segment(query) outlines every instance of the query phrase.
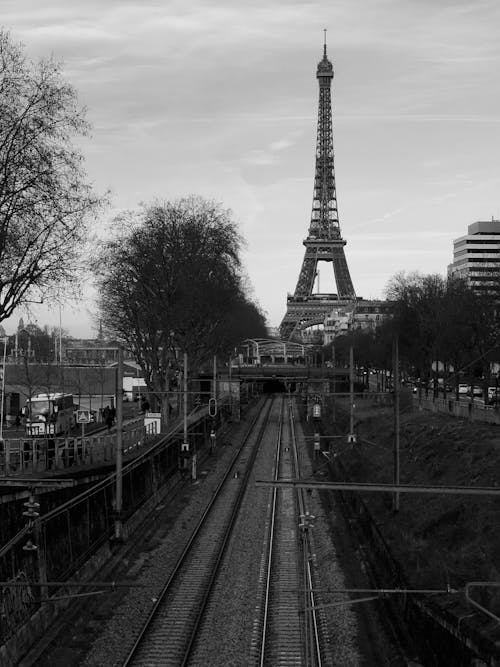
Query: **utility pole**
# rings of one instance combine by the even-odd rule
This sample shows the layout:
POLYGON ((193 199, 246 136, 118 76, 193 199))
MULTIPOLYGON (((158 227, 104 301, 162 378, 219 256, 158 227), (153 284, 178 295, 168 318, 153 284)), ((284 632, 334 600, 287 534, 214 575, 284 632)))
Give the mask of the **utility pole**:
MULTIPOLYGON (((393 381, 394 379, 394 413, 395 433, 393 457, 394 462, 393 479, 395 485, 399 485, 400 481, 400 432, 399 387, 399 360, 398 339, 397 334, 394 341, 393 381)), ((400 506, 400 493, 396 491, 393 497, 393 511, 398 513, 400 506)))
MULTIPOLYGON (((212 421, 210 437, 210 448, 212 454, 215 451, 216 443, 216 426, 217 404, 217 388, 216 384, 217 380, 217 358, 214 354, 213 361, 213 374, 212 397, 209 401, 209 416, 213 411, 212 417, 212 421), (211 403, 213 407, 210 406, 211 403)), ((231 391, 231 358, 229 358, 229 387, 231 391)))
POLYGON ((4 347, 3 352, 2 377, 1 378, 1 401, 0 424, 0 440, 3 440, 3 431, 4 417, 5 395, 5 376, 6 354, 6 350, 8 338, 6 336, 3 340, 4 347))
POLYGON ((354 367, 353 348, 351 344, 350 349, 350 371, 349 375, 350 395, 350 435, 354 435, 354 367))
POLYGON ((216 386, 217 378, 217 359, 216 355, 214 355, 213 360, 213 398, 217 400, 217 390, 216 386))
MULTIPOLYGON (((64 391, 64 376, 62 362, 62 319, 61 306, 59 303, 59 342, 58 359, 59 381, 60 386, 63 393, 64 391)), ((82 444, 83 447, 83 441, 82 444)))
POLYGON ((334 424, 336 420, 336 369, 335 352, 335 348, 332 342, 332 356, 333 378, 333 392, 332 413, 332 417, 334 424))
MULTIPOLYGON (((188 434, 188 357, 187 352, 184 352, 183 386, 183 433, 186 450, 189 452, 188 434)), ((197 477, 197 455, 194 449, 195 446, 193 441, 193 450, 191 458, 191 476, 194 481, 197 477)))
POLYGON ((228 370, 229 380, 229 410, 230 418, 232 421, 233 417, 232 392, 232 364, 231 353, 229 356, 229 366, 228 370))
POLYGON ((117 429, 116 440, 116 472, 115 513, 115 529, 114 536, 116 541, 122 540, 122 478, 123 456, 123 398, 122 394, 123 380, 123 350, 121 346, 118 349, 118 367, 117 371, 116 404, 117 429))

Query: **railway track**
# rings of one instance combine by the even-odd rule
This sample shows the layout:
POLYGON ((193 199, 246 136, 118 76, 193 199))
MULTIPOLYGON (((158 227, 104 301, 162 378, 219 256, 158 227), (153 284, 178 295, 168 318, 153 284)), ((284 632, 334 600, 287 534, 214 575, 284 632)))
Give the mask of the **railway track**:
MULTIPOLYGON (((260 636, 253 641, 253 646, 260 646, 255 662, 261 667, 280 665, 308 667, 321 667, 324 663, 323 657, 326 651, 321 648, 320 627, 318 623, 315 601, 313 594, 312 548, 308 533, 310 528, 305 499, 301 490, 275 488, 272 492, 266 541, 265 574, 262 578, 263 586, 261 614, 255 625, 260 636)), ((276 445, 274 479, 289 479, 300 475, 298 452, 294 431, 292 404, 288 402, 282 408, 279 433, 276 445)))
POLYGON ((177 666, 187 664, 194 645, 195 639, 227 544, 234 526, 252 467, 269 420, 274 401, 268 399, 266 408, 259 414, 247 433, 242 445, 218 488, 172 573, 161 592, 124 665, 148 665, 177 666))
MULTIPOLYGON (((78 636, 73 628, 64 634, 65 640, 52 641, 51 647, 59 658, 65 649, 71 657, 90 636, 96 636, 96 614, 99 619, 99 635, 94 640, 85 664, 157 665, 188 665, 192 667, 228 665, 303 665, 309 667, 334 664, 356 664, 355 621, 350 606, 339 606, 339 597, 328 592, 346 587, 325 529, 325 519, 315 492, 300 494, 291 489, 272 489, 252 484, 253 480, 265 479, 308 478, 313 470, 300 425, 294 421, 290 400, 279 416, 281 400, 274 400, 272 414, 266 409, 271 404, 261 399, 255 409, 253 422, 244 421, 227 444, 208 459, 212 464, 201 471, 199 481, 189 487, 177 508, 168 503, 168 516, 160 518, 152 543, 143 542, 129 565, 125 564, 122 577, 139 585, 117 599, 116 593, 106 608, 103 601, 78 636), (220 514, 206 529, 200 529, 198 547, 187 547, 175 567, 175 562, 196 524, 203 524, 199 517, 228 467, 225 490, 220 490, 219 501, 226 508, 233 506, 232 517, 220 514), (251 478, 242 501, 247 473, 251 469, 251 478), (310 530, 313 520, 307 509, 316 515, 316 530, 310 530), (295 426, 298 434, 300 452, 295 445, 295 426), (237 513, 239 517, 233 530, 230 525, 237 513)), ((56 661, 48 658, 46 662, 34 661, 26 664, 56 665, 56 661)))

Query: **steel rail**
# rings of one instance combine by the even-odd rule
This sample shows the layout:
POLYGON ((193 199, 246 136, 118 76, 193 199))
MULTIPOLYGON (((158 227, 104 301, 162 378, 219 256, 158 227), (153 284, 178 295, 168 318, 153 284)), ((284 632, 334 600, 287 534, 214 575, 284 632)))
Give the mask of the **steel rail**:
MULTIPOLYGON (((267 566, 265 590, 264 601, 264 610, 261 634, 261 648, 259 662, 260 667, 264 667, 268 622, 272 566, 275 530, 276 513, 277 503, 277 489, 273 487, 270 515, 270 522, 268 534, 269 536, 269 542, 267 558, 267 566)), ((274 468, 274 480, 278 479, 279 475, 279 469, 280 453, 282 434, 283 408, 283 403, 280 410, 278 436, 276 444, 274 468)))
MULTIPOLYGON (((303 664, 309 667, 320 667, 323 663, 320 642, 320 633, 314 596, 311 557, 313 550, 308 532, 303 530, 299 539, 297 533, 298 516, 304 517, 307 510, 305 492, 299 489, 285 496, 275 485, 272 491, 267 522, 265 566, 263 571, 264 585, 262 620, 258 623, 260 634, 253 639, 260 644, 257 659, 259 667, 280 664, 303 664), (296 595, 300 590, 304 596, 301 604, 296 595)), ((282 404, 275 454, 273 473, 274 480, 279 480, 281 476, 300 473, 297 439, 295 434, 292 405, 289 399, 288 408, 282 404), (285 437, 287 427, 290 435, 285 437)))
POLYGON ((379 483, 321 482, 304 480, 298 479, 278 480, 279 481, 270 480, 256 480, 256 486, 275 486, 279 488, 285 488, 289 487, 306 489, 329 490, 373 492, 394 492, 409 493, 438 494, 451 495, 455 494, 472 495, 491 495, 495 496, 500 495, 500 487, 482 487, 434 485, 422 485, 379 483))
MULTIPOLYGON (((235 453, 222 480, 217 486, 211 498, 172 571, 164 584, 133 645, 123 665, 125 667, 132 665, 139 651, 146 641, 152 625, 158 615, 167 595, 180 574, 181 570, 193 548, 196 540, 206 523, 212 509, 233 469, 236 462, 255 430, 256 425, 262 413, 258 411, 242 439, 241 445, 235 453)), ((273 403, 269 400, 269 408, 263 419, 255 447, 257 450, 273 403)), ((185 664, 186 659, 192 649, 195 633, 195 629, 190 635, 189 642, 184 651, 184 658, 181 664, 185 664)), ((207 591, 206 591, 202 603, 205 608, 207 591)), ((201 617, 198 613, 195 623, 199 624, 201 617)))
MULTIPOLYGON (((306 525, 302 530, 303 550, 306 586, 310 589, 306 591, 306 602, 304 611, 308 642, 307 642, 311 660, 311 664, 321 667, 322 663, 321 650, 321 645, 318 626, 317 609, 313 587, 313 574, 311 568, 310 556, 313 552, 310 536, 306 525)), ((297 438, 296 437, 292 402, 290 400, 289 405, 289 414, 292 446, 295 463, 295 470, 297 475, 300 475, 300 464, 298 454, 297 438)), ((303 517, 302 521, 306 521, 307 509, 304 489, 297 489, 297 499, 299 507, 300 516, 303 517)))
MULTIPOLYGON (((185 653, 182 665, 184 667, 187 663, 193 651, 198 631, 201 625, 205 610, 219 572, 230 538, 232 535, 243 499, 249 484, 249 481, 258 452, 268 425, 273 403, 271 400, 266 415, 258 432, 256 442, 251 451, 243 478, 241 487, 233 507, 226 530, 225 531, 214 566, 209 579, 205 595, 204 595, 196 617, 185 653)), ((231 472, 232 468, 232 463, 228 471, 231 472)))
MULTIPOLYGON (((303 607, 300 603, 297 591, 309 588, 309 583, 306 578, 301 581, 301 573, 305 577, 301 564, 305 563, 305 559, 300 557, 297 536, 298 514, 297 495, 295 491, 279 492, 277 488, 270 498, 269 511, 266 520, 268 529, 264 538, 265 552, 262 571, 264 598, 263 605, 264 615, 257 621, 260 635, 254 634, 254 640, 258 645, 258 651, 254 661, 261 667, 265 665, 306 664, 306 642, 304 638, 303 607), (265 616, 265 622, 261 619, 265 616)), ((283 409, 280 415, 279 432, 275 449, 273 475, 275 479, 295 473, 293 451, 293 447, 289 446, 290 436, 285 436, 287 424, 283 409)))

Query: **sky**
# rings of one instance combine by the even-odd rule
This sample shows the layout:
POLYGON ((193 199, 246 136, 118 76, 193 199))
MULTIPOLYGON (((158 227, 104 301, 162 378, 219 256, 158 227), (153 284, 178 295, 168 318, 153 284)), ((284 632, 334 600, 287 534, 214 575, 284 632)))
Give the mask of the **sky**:
MULTIPOLYGON (((388 280, 401 270, 444 274, 452 259, 453 239, 465 234, 472 221, 500 218, 500 162, 498 158, 500 119, 500 39, 500 3, 496 0, 322 0, 313 1, 264 0, 165 0, 0 0, 1 24, 34 60, 52 54, 64 63, 64 74, 76 89, 93 129, 90 137, 77 142, 85 157, 88 177, 100 194, 110 189, 110 206, 97 225, 108 230, 115 213, 158 199, 173 200, 193 193, 219 201, 231 211, 246 242, 242 257, 255 297, 273 326, 278 326, 285 312, 287 293, 295 290, 311 215, 318 98, 316 67, 322 56, 323 28, 327 28, 328 55, 333 64, 332 109, 338 210, 348 265, 357 295, 366 298, 382 298, 388 280)), ((95 310, 90 282, 80 303, 61 308, 61 325, 75 336, 96 335, 95 310)), ((59 310, 33 306, 31 320, 59 327, 59 310)), ((321 265, 321 292, 335 291, 331 265, 321 265)), ((22 313, 17 313, 4 327, 10 334, 22 313)))

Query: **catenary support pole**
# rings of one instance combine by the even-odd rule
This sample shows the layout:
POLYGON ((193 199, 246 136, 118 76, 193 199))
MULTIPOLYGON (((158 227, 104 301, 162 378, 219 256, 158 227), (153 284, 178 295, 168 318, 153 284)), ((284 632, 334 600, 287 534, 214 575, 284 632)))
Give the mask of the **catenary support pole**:
POLYGON ((349 375, 350 397, 350 435, 354 434, 354 365, 353 348, 354 347, 350 346, 350 370, 349 375))
MULTIPOLYGON (((400 421, 399 390, 399 355, 398 338, 396 334, 394 341, 394 357, 393 370, 394 392, 394 423, 395 427, 394 446, 394 452, 393 456, 394 462, 393 479, 394 485, 399 485, 400 481, 400 421)), ((396 491, 393 497, 393 510, 398 513, 400 506, 400 493, 396 491)))
POLYGON ((2 379, 1 377, 1 400, 0 423, 0 439, 4 440, 3 439, 4 410, 5 398, 5 374, 6 358, 7 336, 3 340, 4 347, 3 350, 2 379))
POLYGON ((335 348, 333 342, 332 344, 332 356, 333 378, 333 389, 332 412, 332 419, 335 424, 336 418, 336 371, 335 348))
POLYGON ((229 380, 229 412, 230 418, 232 421, 233 417, 232 392, 232 362, 231 355, 229 355, 229 366, 228 370, 229 380))
POLYGON ((123 536, 122 533, 122 477, 123 455, 123 397, 122 393, 123 383, 123 350, 120 345, 118 349, 118 362, 116 392, 116 414, 117 422, 116 445, 116 488, 115 501, 116 505, 115 528, 114 536, 116 540, 121 540, 123 536))
POLYGON ((213 398, 217 400, 217 384, 216 386, 217 380, 217 359, 216 355, 214 355, 213 360, 213 398))
POLYGON ((186 352, 184 352, 183 361, 183 429, 184 443, 188 443, 187 436, 187 376, 188 358, 186 352))

